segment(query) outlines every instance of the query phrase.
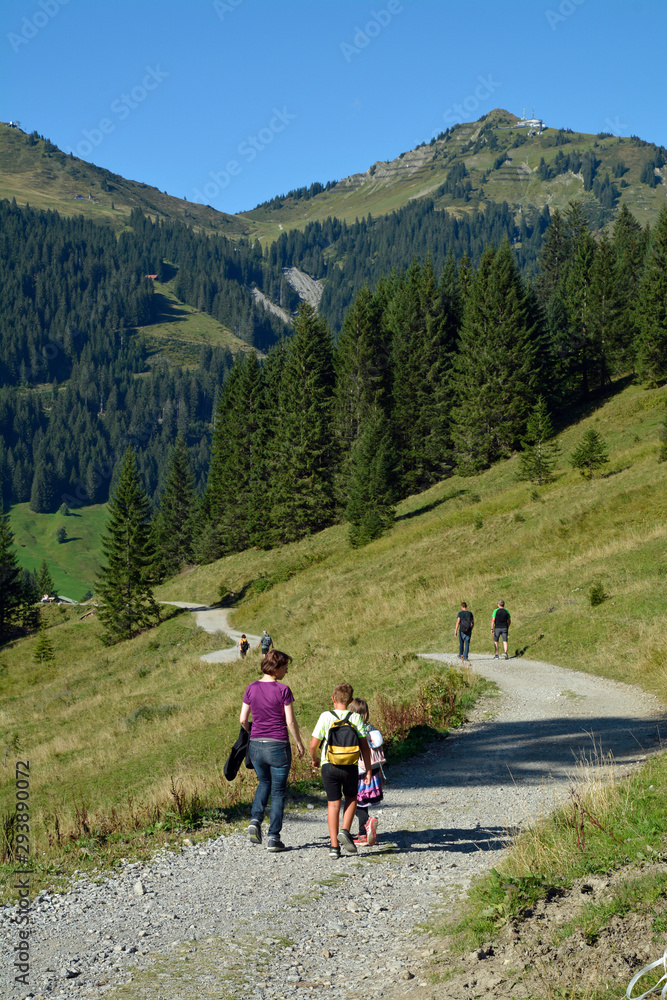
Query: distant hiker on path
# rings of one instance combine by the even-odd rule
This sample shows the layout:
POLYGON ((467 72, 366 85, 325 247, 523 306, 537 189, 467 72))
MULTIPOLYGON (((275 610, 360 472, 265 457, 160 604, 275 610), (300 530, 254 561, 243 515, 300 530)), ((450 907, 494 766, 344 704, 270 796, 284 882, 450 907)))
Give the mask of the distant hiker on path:
POLYGON ((266 655, 273 646, 273 642, 271 637, 266 630, 263 630, 262 635, 258 644, 258 648, 261 647, 262 655, 266 655))
POLYGON ((469 665, 469 647, 473 626, 474 628, 474 617, 472 612, 467 610, 467 602, 461 602, 461 609, 458 615, 455 627, 454 636, 459 636, 459 653, 462 665, 469 665))
POLYGON ((494 641, 495 654, 493 658, 499 658, 499 640, 502 636, 505 656, 505 659, 509 659, 508 652, 508 630, 511 623, 511 616, 508 610, 506 609, 504 600, 499 600, 496 610, 494 609, 492 617, 491 630, 494 641))
POLYGON ((245 658, 250 646, 249 642, 245 634, 242 634, 238 644, 240 654, 241 658, 245 658))

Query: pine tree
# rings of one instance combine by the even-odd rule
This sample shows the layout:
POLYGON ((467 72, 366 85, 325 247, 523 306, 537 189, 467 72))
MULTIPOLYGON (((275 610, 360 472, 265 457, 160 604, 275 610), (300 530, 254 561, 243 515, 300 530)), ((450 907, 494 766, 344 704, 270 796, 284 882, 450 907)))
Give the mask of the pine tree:
POLYGON ((296 318, 293 335, 289 343, 278 395, 276 419, 276 434, 272 450, 274 467, 269 493, 270 513, 276 541, 289 542, 326 527, 333 522, 335 510, 333 481, 335 468, 335 442, 332 426, 333 385, 334 381, 331 337, 325 322, 308 303, 303 303, 296 318))
POLYGON ((558 209, 552 213, 549 225, 545 233, 539 259, 540 268, 537 283, 541 302, 545 307, 552 297, 562 288, 567 270, 570 253, 570 233, 568 225, 558 209))
POLYGON ((634 345, 637 334, 635 311, 646 251, 646 238, 639 223, 623 203, 614 225, 613 236, 616 304, 617 311, 610 334, 609 354, 614 371, 621 372, 629 370, 634 362, 634 345))
POLYGON ((387 413, 391 399, 389 352, 390 348, 390 334, 385 321, 386 295, 386 282, 374 296, 367 285, 362 288, 346 314, 334 355, 335 381, 333 410, 336 439, 341 459, 336 482, 339 504, 347 501, 351 476, 351 452, 371 414, 379 406, 387 413))
POLYGON ((179 435, 173 448, 158 512, 152 522, 152 532, 156 555, 155 571, 158 579, 175 574, 186 564, 193 561, 194 536, 194 519, 196 503, 195 485, 186 444, 183 437, 179 435))
POLYGON ((350 544, 354 547, 359 547, 377 538, 390 527, 394 519, 395 477, 395 459, 390 425, 378 407, 369 417, 367 425, 354 444, 351 459, 351 478, 346 514, 350 526, 349 535, 350 544))
POLYGON ((42 664, 46 661, 52 661, 55 657, 54 647, 48 635, 45 621, 40 617, 40 622, 38 632, 38 637, 33 656, 33 662, 42 664))
POLYGON ((667 207, 663 207, 651 237, 646 263, 640 287, 636 313, 638 332, 635 342, 636 358, 636 369, 639 377, 646 385, 659 385, 667 379, 667 207))
POLYGON ((22 601, 22 593, 20 583, 20 573, 18 561, 14 545, 14 536, 10 526, 9 515, 4 513, 4 509, 0 504, 0 642, 20 623, 20 612, 22 601))
POLYGON ((587 398, 595 379, 595 373, 599 366, 599 359, 594 338, 595 329, 591 288, 594 264, 597 250, 596 244, 588 228, 579 228, 577 237, 572 244, 572 257, 565 285, 565 303, 568 316, 567 342, 563 346, 569 365, 568 381, 571 389, 575 394, 587 398))
POLYGON ((130 638, 159 620, 159 612, 153 596, 151 572, 155 557, 150 528, 150 502, 140 484, 134 452, 129 447, 124 458, 117 484, 108 505, 108 520, 101 546, 106 563, 101 567, 97 588, 103 602, 98 615, 105 626, 105 640, 110 643, 130 638))
POLYGON ((552 442, 553 434, 553 429, 544 397, 539 397, 537 402, 527 422, 526 434, 523 442, 524 448, 520 456, 520 468, 519 477, 535 483, 539 486, 553 481, 553 471, 560 450, 556 442, 552 442))
POLYGON ((40 592, 40 597, 43 595, 52 595, 55 591, 55 586, 46 560, 44 559, 42 562, 38 571, 37 578, 38 588, 40 592))
POLYGON ((605 443, 597 431, 591 429, 585 433, 582 439, 570 458, 570 463, 574 468, 579 470, 583 477, 593 479, 595 471, 601 468, 608 463, 609 459, 605 443))
POLYGON ((484 251, 465 305, 458 352, 454 360, 456 387, 456 403, 453 413, 452 434, 456 448, 459 471, 463 474, 475 473, 499 457, 508 456, 517 445, 524 430, 527 412, 534 400, 536 369, 533 320, 526 292, 508 242, 504 241, 498 251, 488 248, 484 251))
POLYGON ((263 450, 261 446, 260 417, 263 399, 263 385, 262 374, 255 352, 250 352, 243 358, 237 359, 224 386, 217 409, 205 503, 209 525, 207 536, 214 558, 246 548, 254 542, 259 515, 257 510, 263 505, 262 474, 263 450))

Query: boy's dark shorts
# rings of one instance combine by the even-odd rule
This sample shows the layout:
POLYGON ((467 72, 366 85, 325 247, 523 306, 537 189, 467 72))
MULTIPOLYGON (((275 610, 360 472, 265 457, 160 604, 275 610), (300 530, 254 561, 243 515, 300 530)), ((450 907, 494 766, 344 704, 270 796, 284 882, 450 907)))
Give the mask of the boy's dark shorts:
POLYGON ((328 801, 339 801, 343 797, 348 800, 357 798, 358 782, 358 765, 339 766, 326 762, 321 765, 321 772, 324 789, 326 793, 328 801))
POLYGON ((502 638, 506 643, 508 640, 508 628, 495 628, 494 631, 494 638, 496 642, 502 638))

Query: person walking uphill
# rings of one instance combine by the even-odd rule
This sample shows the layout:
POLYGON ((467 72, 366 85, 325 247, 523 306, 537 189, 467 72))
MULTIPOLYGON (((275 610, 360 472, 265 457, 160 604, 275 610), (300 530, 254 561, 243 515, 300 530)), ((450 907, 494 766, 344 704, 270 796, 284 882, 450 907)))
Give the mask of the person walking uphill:
POLYGON ((494 642, 495 653, 494 658, 499 658, 499 641, 502 637, 504 647, 505 659, 509 659, 508 652, 508 632, 511 621, 511 616, 508 610, 506 609, 504 600, 499 600, 496 610, 494 609, 492 617, 491 630, 494 642))
POLYGON ((461 609, 458 615, 455 627, 454 636, 459 636, 459 653, 462 665, 466 664, 469 665, 469 648, 474 621, 473 613, 467 610, 467 602, 461 602, 461 609))
POLYGON ((251 819, 246 834, 251 843, 258 845, 263 841, 261 827, 269 797, 271 804, 267 850, 274 853, 286 850, 280 836, 282 827, 287 780, 292 760, 288 731, 293 735, 299 757, 303 757, 305 751, 293 709, 294 698, 289 687, 282 683, 292 658, 280 650, 270 650, 261 661, 262 677, 249 685, 245 692, 240 718, 241 726, 250 733, 248 754, 259 781, 252 806, 251 819), (249 721, 252 714, 252 727, 249 721))
POLYGON ((258 644, 258 648, 261 647, 262 655, 266 655, 273 646, 273 642, 271 637, 267 630, 263 630, 262 635, 258 644))

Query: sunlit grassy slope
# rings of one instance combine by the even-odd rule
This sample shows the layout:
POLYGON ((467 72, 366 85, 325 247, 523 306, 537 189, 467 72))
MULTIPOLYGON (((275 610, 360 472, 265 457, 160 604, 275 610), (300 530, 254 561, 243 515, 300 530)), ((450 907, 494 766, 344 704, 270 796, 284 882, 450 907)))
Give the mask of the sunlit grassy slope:
POLYGON ((70 156, 40 139, 33 140, 22 131, 0 123, 0 198, 15 198, 19 205, 28 204, 34 208, 55 210, 65 216, 80 214, 94 221, 111 225, 115 229, 122 229, 128 224, 131 210, 136 208, 155 219, 177 219, 204 231, 238 237, 247 233, 247 224, 235 217, 209 207, 171 196, 145 183, 126 179, 75 156, 70 156))
POLYGON ((375 217, 402 207, 415 198, 434 197, 436 207, 460 214, 484 208, 488 202, 505 202, 524 212, 531 206, 541 210, 547 203, 551 211, 565 208, 574 198, 590 205, 596 214, 600 207, 592 192, 585 192, 582 174, 569 171, 544 182, 536 173, 542 157, 550 166, 559 152, 563 154, 593 152, 598 163, 596 176, 602 180, 607 173, 619 191, 618 207, 624 202, 642 224, 655 222, 666 197, 665 170, 661 171, 662 182, 652 189, 640 181, 641 169, 653 150, 630 138, 608 135, 604 137, 573 131, 556 138, 559 127, 549 127, 541 134, 529 135, 527 130, 507 130, 507 126, 518 121, 516 116, 497 108, 478 121, 459 125, 447 137, 403 153, 391 161, 380 161, 340 181, 336 186, 309 199, 285 198, 279 206, 262 206, 239 215, 263 241, 271 242, 283 232, 293 228, 303 229, 310 221, 324 221, 330 216, 351 222, 371 214, 375 217), (453 166, 464 162, 472 187, 470 200, 466 202, 439 191, 453 166), (476 149, 481 128, 493 125, 491 148, 484 142, 476 149), (625 169, 622 179, 614 178, 614 168, 620 159, 625 169), (520 146, 512 145, 518 137, 525 140, 520 146))
POLYGON ((138 329, 144 335, 151 360, 166 356, 172 362, 186 366, 198 364, 201 346, 206 345, 227 347, 233 354, 246 353, 253 349, 217 320, 207 313, 200 311, 178 299, 173 291, 173 279, 166 283, 154 282, 154 291, 159 317, 155 323, 138 329))
POLYGON ((665 390, 647 391, 633 385, 608 399, 559 436, 562 454, 556 482, 539 490, 517 479, 517 456, 475 477, 450 479, 401 504, 396 524, 385 537, 357 552, 347 546, 345 526, 335 527, 302 542, 269 553, 250 551, 182 575, 161 589, 162 596, 215 602, 221 583, 237 592, 249 589, 233 620, 250 631, 268 627, 277 644, 300 657, 315 656, 328 664, 345 650, 345 663, 363 655, 378 660, 408 650, 454 650, 453 627, 459 602, 466 599, 478 621, 471 650, 489 651, 490 613, 501 596, 512 612, 511 648, 532 657, 640 684, 667 699, 667 650, 663 639, 664 595, 667 573, 667 465, 658 461, 658 436, 667 397, 665 390), (571 469, 566 459, 589 426, 599 431, 609 446, 611 461, 604 476, 588 482, 571 469), (597 608, 590 607, 588 588, 601 580, 610 598, 597 608))
POLYGON ((69 516, 64 516, 58 512, 53 514, 41 514, 33 512, 27 503, 14 505, 11 510, 11 527, 14 532, 20 566, 29 570, 37 572, 44 558, 48 564, 57 592, 73 600, 80 600, 86 591, 93 591, 99 567, 100 553, 100 538, 105 526, 106 505, 95 505, 72 510, 69 516), (61 527, 65 528, 68 537, 64 543, 57 542, 56 533, 61 527))
MULTIPOLYGON (((413 699, 424 683, 442 674, 442 664, 416 658, 416 652, 455 651, 453 628, 460 600, 465 599, 477 617, 472 652, 490 652, 489 618, 497 599, 503 596, 512 612, 511 651, 641 685, 667 701, 667 649, 664 642, 664 593, 667 576, 667 464, 658 462, 658 440, 667 392, 630 386, 611 396, 559 436, 563 455, 556 482, 538 491, 517 479, 518 459, 512 458, 473 478, 453 478, 401 503, 396 523, 386 536, 357 552, 350 549, 344 524, 271 552, 253 550, 186 572, 158 589, 158 598, 215 602, 220 589, 237 593, 236 626, 255 633, 267 627, 276 644, 295 657, 288 676, 295 694, 297 717, 306 735, 328 700, 333 684, 346 678, 373 707, 381 693, 396 701, 413 699), (607 442, 612 459, 605 476, 588 483, 565 461, 586 428, 595 427, 607 442), (599 607, 590 607, 588 589, 600 580, 610 597, 599 607)), ((238 730, 238 714, 245 686, 257 675, 259 654, 228 664, 202 664, 200 654, 228 644, 225 637, 201 633, 185 611, 132 641, 104 648, 96 615, 80 620, 80 609, 47 608, 45 612, 56 656, 52 662, 34 663, 36 636, 0 648, 0 739, 12 754, 29 756, 34 773, 34 835, 42 845, 58 814, 62 830, 72 829, 77 807, 99 817, 89 825, 100 831, 112 815, 156 829, 149 808, 170 801, 172 777, 181 790, 205 789, 209 802, 228 802, 230 793, 247 797, 246 784, 228 786, 219 772, 238 730)), ((0 779, 0 812, 7 807, 13 788, 8 768, 0 779)), ((101 849, 97 839, 88 847, 91 865, 101 849)), ((12 515, 15 532, 27 531, 12 515)))

